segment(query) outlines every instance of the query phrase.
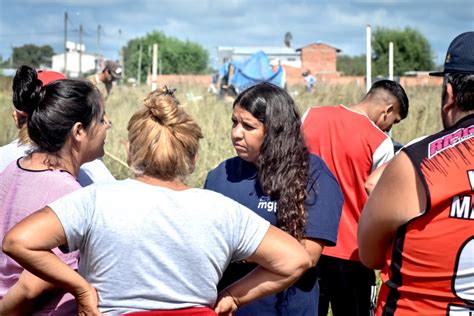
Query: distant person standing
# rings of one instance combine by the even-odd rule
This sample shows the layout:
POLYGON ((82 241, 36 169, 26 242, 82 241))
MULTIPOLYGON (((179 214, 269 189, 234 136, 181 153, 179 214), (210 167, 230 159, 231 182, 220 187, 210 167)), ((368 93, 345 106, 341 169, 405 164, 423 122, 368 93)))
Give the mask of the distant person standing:
POLYGON ((310 70, 309 69, 302 73, 302 77, 303 76, 306 89, 307 92, 311 92, 313 88, 317 81, 315 77, 312 75, 310 70))
POLYGON ((102 71, 88 77, 88 80, 98 87, 102 92, 101 82, 105 88, 106 94, 104 95, 105 99, 109 96, 114 81, 122 79, 123 73, 123 69, 121 65, 116 62, 112 61, 106 61, 105 65, 102 71))
POLYGON ((344 195, 344 203, 338 232, 337 245, 331 248, 325 248, 318 264, 320 288, 319 307, 319 316, 326 316, 330 302, 334 316, 359 315, 369 315, 371 310, 371 290, 376 281, 374 271, 362 265, 359 258, 357 244, 357 227, 360 214, 368 196, 364 186, 369 174, 394 156, 393 144, 389 136, 384 133, 407 116, 409 103, 404 90, 398 83, 388 80, 376 81, 363 99, 357 104, 347 107, 343 105, 310 108, 303 117, 303 129, 310 152, 320 156, 338 180, 344 195))
POLYGON ((474 195, 474 32, 466 32, 456 37, 451 43, 447 52, 443 72, 429 74, 444 77, 441 98, 441 114, 444 130, 423 139, 403 149, 388 165, 371 195, 362 213, 358 229, 360 257, 364 265, 381 270, 382 283, 377 305, 376 315, 472 315, 474 310, 474 215, 472 204, 474 195))
POLYGON ((212 94, 216 95, 219 93, 217 89, 217 85, 219 80, 219 72, 217 72, 213 74, 211 78, 211 83, 208 88, 207 92, 212 94))

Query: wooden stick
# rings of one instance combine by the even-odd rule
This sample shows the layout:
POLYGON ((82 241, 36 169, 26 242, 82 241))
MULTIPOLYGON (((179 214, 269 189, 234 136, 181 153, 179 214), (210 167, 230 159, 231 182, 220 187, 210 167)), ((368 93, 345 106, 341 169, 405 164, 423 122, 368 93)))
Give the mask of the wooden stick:
POLYGON ((105 149, 105 154, 111 158, 112 159, 119 163, 125 167, 129 169, 129 168, 128 164, 116 156, 112 154, 106 150, 105 149))

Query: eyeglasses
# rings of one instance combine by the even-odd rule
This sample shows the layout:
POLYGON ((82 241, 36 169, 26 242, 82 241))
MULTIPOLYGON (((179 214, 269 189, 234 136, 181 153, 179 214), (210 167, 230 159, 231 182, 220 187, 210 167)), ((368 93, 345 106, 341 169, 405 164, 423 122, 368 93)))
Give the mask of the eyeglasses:
POLYGON ((99 121, 103 124, 107 124, 110 128, 112 125, 112 121, 107 118, 108 117, 104 115, 104 117, 99 121))

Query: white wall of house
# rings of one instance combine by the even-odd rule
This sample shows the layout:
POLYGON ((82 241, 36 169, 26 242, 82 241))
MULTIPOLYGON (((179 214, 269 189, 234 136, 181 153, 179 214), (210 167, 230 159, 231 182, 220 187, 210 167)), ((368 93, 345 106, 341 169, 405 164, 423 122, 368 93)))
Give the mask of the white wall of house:
MULTIPOLYGON (((66 42, 67 52, 67 74, 69 78, 75 78, 79 77, 79 73, 85 73, 93 71, 97 69, 96 61, 97 59, 96 55, 86 54, 85 51, 85 46, 72 42, 66 42), (82 51, 82 55, 81 57, 80 51, 82 51), (81 64, 79 59, 81 58, 81 64)), ((64 72, 64 53, 63 53, 52 56, 52 71, 64 72)))
MULTIPOLYGON (((67 65, 68 77, 73 78, 77 78, 79 75, 79 60, 80 56, 79 52, 76 51, 72 52, 67 52, 67 65)), ((96 56, 82 53, 82 57, 81 72, 84 73, 92 71, 95 71, 96 67, 96 56)), ((52 58, 52 70, 60 72, 64 72, 64 53, 62 54, 54 55, 52 58)))

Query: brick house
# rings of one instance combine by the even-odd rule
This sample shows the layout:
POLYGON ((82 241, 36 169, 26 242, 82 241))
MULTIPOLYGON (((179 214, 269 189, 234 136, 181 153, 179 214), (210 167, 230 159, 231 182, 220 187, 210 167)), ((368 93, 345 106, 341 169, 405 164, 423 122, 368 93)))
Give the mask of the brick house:
POLYGON ((218 55, 219 63, 223 63, 224 59, 232 59, 236 60, 249 58, 254 53, 258 51, 264 51, 268 56, 270 60, 274 60, 281 64, 285 69, 287 82, 291 84, 299 83, 302 79, 302 72, 309 69, 313 75, 320 79, 324 80, 339 77, 336 67, 337 53, 341 52, 341 50, 325 43, 313 43, 300 48, 296 49, 288 47, 218 47, 218 55))
POLYGON ((341 50, 327 44, 321 43, 313 43, 297 49, 295 51, 300 52, 301 64, 301 68, 305 69, 309 69, 314 74, 328 74, 333 75, 337 74, 336 63, 337 57, 337 53, 341 52, 341 50))

